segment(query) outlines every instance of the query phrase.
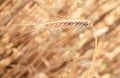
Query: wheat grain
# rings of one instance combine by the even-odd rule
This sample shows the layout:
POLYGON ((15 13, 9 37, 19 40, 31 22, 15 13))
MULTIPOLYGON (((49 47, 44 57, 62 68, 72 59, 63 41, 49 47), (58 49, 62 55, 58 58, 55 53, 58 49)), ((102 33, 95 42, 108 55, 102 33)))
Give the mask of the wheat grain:
POLYGON ((83 27, 90 28, 92 27, 88 26, 89 25, 89 21, 81 20, 69 20, 65 19, 67 20, 62 20, 56 21, 45 23, 38 25, 37 25, 33 28, 38 29, 34 31, 47 30, 57 28, 65 28, 78 27, 78 28, 81 27, 79 28, 83 27))
POLYGON ((66 20, 62 21, 59 21, 47 23, 44 25, 48 27, 49 26, 87 26, 88 24, 88 22, 86 21, 74 20, 66 20))
POLYGON ((72 27, 77 26, 75 27, 79 26, 78 27, 84 26, 88 26, 88 21, 80 20, 62 20, 53 22, 44 23, 45 28, 46 27, 51 27, 49 28, 54 27, 60 27, 63 26, 61 27, 68 26, 74 26, 72 27))

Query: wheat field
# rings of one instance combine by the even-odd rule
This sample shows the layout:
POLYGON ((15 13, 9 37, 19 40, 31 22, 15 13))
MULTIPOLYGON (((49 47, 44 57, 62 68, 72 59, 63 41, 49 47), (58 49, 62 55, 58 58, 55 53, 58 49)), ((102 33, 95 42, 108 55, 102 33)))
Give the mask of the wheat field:
POLYGON ((120 0, 0 0, 0 78, 120 78, 120 0))

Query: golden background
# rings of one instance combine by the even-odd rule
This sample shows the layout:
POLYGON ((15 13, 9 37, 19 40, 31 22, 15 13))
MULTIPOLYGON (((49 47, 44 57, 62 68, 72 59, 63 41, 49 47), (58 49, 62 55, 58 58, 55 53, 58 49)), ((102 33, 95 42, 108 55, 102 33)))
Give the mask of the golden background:
POLYGON ((120 0, 0 0, 0 78, 120 78, 120 0), (50 27, 46 30, 41 30, 40 27, 46 23, 60 21, 63 19, 68 21, 71 20, 85 20, 91 22, 88 26, 92 27, 89 30, 86 26, 82 32, 82 27, 74 28, 66 28, 62 27, 59 32, 57 28, 50 28, 50 27), (95 48, 95 41, 94 35, 97 36, 97 42, 98 44, 95 48), (91 30, 95 27, 95 31, 91 30), (93 25, 93 27, 90 26, 93 25))

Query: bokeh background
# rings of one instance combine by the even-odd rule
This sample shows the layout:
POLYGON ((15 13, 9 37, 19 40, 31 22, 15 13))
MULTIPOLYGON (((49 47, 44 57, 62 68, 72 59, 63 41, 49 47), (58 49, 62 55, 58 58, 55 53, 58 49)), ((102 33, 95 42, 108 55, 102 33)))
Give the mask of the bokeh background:
POLYGON ((120 0, 0 0, 0 78, 120 78, 120 0), (46 30, 41 30, 40 27, 46 23, 63 20, 61 19, 68 20, 83 20, 91 22, 88 26, 94 25, 90 29, 86 28, 82 29, 81 27, 73 28, 65 28, 63 27, 59 29, 57 28, 50 28, 50 27, 46 30), (95 36, 97 36, 97 41, 98 45, 95 48, 95 36), (94 27, 95 31, 92 31, 94 27))

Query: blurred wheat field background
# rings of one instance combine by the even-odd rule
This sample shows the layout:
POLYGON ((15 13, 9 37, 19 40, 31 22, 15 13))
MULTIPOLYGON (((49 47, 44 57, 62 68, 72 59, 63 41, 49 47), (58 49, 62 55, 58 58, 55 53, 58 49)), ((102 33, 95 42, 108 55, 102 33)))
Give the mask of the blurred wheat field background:
POLYGON ((120 78, 120 60, 119 62, 120 56, 120 0, 0 0, 0 78, 120 78), (72 27, 69 25, 77 25, 78 21, 82 22, 79 20, 89 21, 89 24, 83 22, 82 26, 76 26, 72 27), (41 29, 47 25, 49 26, 45 29, 41 29), (95 36, 97 37, 97 47, 96 43, 95 36), (74 21, 75 19, 75 23, 70 21, 74 21), (95 31, 92 29, 95 28, 95 31))

